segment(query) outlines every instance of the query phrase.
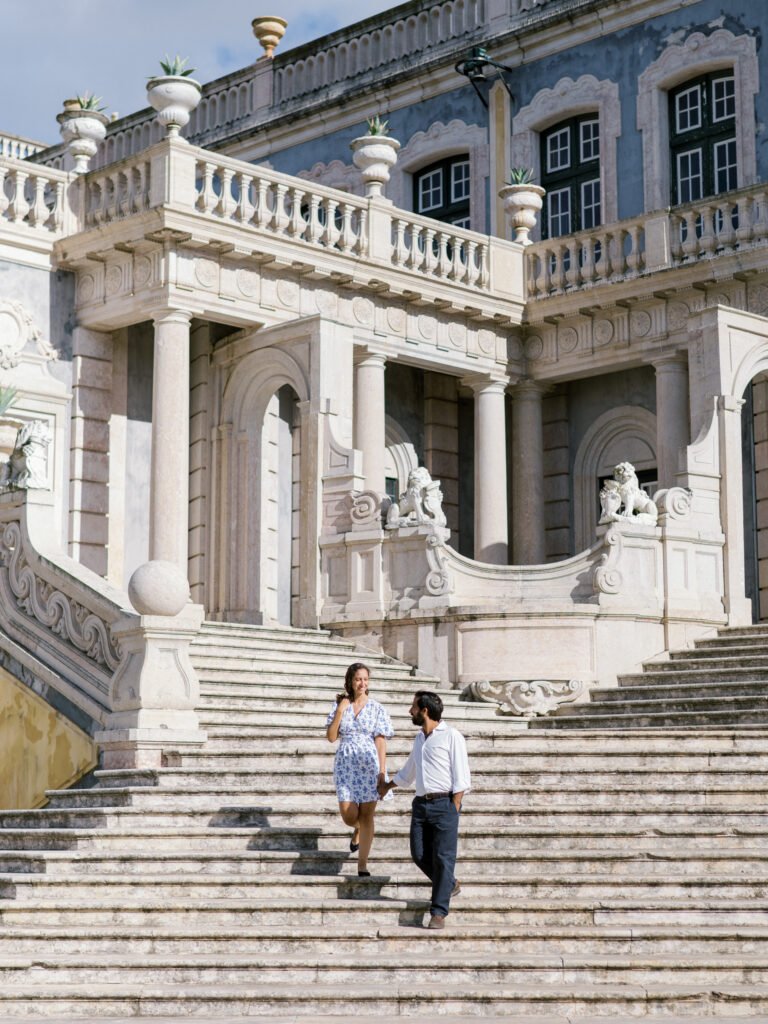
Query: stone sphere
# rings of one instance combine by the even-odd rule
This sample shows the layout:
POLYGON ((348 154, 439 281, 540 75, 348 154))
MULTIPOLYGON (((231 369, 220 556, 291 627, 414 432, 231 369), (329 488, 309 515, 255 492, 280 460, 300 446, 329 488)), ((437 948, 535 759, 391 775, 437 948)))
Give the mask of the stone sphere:
POLYGON ((189 583, 185 575, 174 563, 161 560, 153 560, 142 565, 133 573, 128 586, 128 594, 133 607, 142 615, 174 616, 181 612, 190 599, 189 583))

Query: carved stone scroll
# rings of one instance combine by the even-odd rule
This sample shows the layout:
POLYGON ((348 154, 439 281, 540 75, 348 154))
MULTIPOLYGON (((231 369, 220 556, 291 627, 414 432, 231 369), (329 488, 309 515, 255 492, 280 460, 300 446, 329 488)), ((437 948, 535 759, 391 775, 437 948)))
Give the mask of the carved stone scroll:
POLYGON ((464 701, 473 701, 494 703, 498 704, 497 713, 505 715, 513 715, 528 719, 549 714, 558 707, 576 700, 586 691, 582 680, 573 679, 566 681, 532 680, 528 681, 492 682, 488 680, 482 680, 471 683, 462 691, 460 699, 464 701))

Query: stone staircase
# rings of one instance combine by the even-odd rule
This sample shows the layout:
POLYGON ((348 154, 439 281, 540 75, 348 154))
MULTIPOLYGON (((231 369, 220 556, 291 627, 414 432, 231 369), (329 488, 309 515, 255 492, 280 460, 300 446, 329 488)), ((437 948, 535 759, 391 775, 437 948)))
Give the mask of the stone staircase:
MULTIPOLYGON (((768 729, 671 729, 613 735, 606 731, 527 731, 481 704, 460 704, 455 693, 445 694, 447 717, 467 734, 474 784, 463 811, 459 873, 462 885, 444 933, 422 929, 429 891, 408 857, 409 796, 401 792, 380 808, 369 879, 358 879, 347 830, 338 817, 331 775, 333 749, 324 738, 324 722, 347 663, 360 657, 351 645, 317 633, 209 624, 194 647, 208 741, 198 752, 170 754, 162 770, 97 772, 92 787, 52 793, 44 810, 0 812, 0 1020, 192 1019, 226 1021, 259 1016, 275 1022, 442 1020, 455 1024, 487 1016, 529 1024, 652 1022, 768 1020, 768 729)), ((415 731, 406 713, 414 688, 426 681, 387 659, 362 656, 372 666, 372 692, 390 709, 398 735, 390 742, 390 766, 402 765, 415 731)))
POLYGON ((714 728, 768 730, 768 624, 762 623, 755 626, 719 629, 714 637, 695 641, 694 650, 671 651, 669 660, 646 662, 641 673, 621 676, 618 688, 596 688, 591 691, 589 703, 561 707, 550 717, 536 721, 536 727, 546 729, 606 729, 610 730, 662 728, 689 729, 714 728))

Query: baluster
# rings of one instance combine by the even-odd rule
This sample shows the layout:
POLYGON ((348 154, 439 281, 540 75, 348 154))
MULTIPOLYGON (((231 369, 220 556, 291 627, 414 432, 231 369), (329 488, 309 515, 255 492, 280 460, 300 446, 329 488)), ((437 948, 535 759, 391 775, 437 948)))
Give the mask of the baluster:
POLYGON ((626 260, 628 271, 631 276, 636 276, 640 271, 642 264, 641 239, 641 228, 639 224, 635 224, 630 228, 628 233, 630 238, 630 251, 626 260))
POLYGON ((483 289, 487 289, 489 285, 490 281, 489 251, 487 243, 482 243, 479 247, 480 263, 478 284, 483 289))
MULTIPOLYGON (((63 214, 65 190, 64 182, 56 182, 51 206, 46 224, 52 231, 58 232, 63 225, 63 214)), ((0 196, 2 193, 2 189, 0 185, 0 196)))
POLYGON ((408 257, 406 263, 406 267, 411 270, 416 271, 420 270, 425 259, 423 234, 424 230, 421 226, 411 223, 409 226, 409 236, 406 240, 406 246, 408 250, 408 257))
POLYGON ((611 235, 609 243, 609 254, 611 261, 611 272, 613 280, 622 279, 626 276, 627 266, 625 248, 625 242, 628 232, 624 228, 619 228, 611 235))
POLYGON ((449 277, 458 283, 464 280, 465 268, 463 260, 463 252, 464 242, 455 235, 452 238, 452 263, 449 277))
POLYGON ((285 198, 288 191, 288 186, 282 183, 278 183, 274 188, 275 200, 271 226, 273 231, 278 234, 284 234, 288 222, 288 218, 285 207, 285 198))
POLYGON ((392 256, 394 265, 398 267, 405 267, 410 254, 406 240, 406 221, 401 218, 395 218, 394 223, 395 238, 392 256))
POLYGON ((369 251, 368 225, 367 210, 366 206, 359 209, 359 226, 357 252, 361 256, 367 256, 369 251))
POLYGON ((213 212, 224 219, 229 219, 234 209, 234 202, 231 189, 234 172, 231 168, 225 167, 220 168, 220 183, 221 191, 217 202, 213 212))
POLYGON ((701 218, 701 234, 698 240, 699 244, 699 255, 706 257, 711 255, 714 251, 716 246, 715 231, 719 231, 714 222, 714 209, 712 205, 705 205, 701 210, 700 214, 701 218))
POLYGON ((268 219, 268 182, 260 177, 257 181, 257 193, 255 209, 252 220, 256 227, 261 227, 266 226, 268 219))
POLYGON ((588 236, 583 239, 581 247, 582 266, 581 269, 581 279, 583 283, 588 284, 592 283, 596 277, 595 260, 595 238, 592 236, 588 236))
POLYGON ((566 246, 568 258, 567 261, 567 268, 565 272, 565 277, 566 285, 574 288, 580 285, 579 246, 575 239, 571 239, 566 246))
POLYGON ((330 198, 327 201, 327 217, 323 239, 324 244, 329 248, 335 247, 339 236, 339 232, 336 223, 336 215, 339 205, 337 200, 330 198))
POLYGON ((339 247, 342 252, 348 252, 352 248, 354 240, 353 238, 351 221, 352 209, 348 202, 341 203, 342 220, 342 224, 340 242, 339 247))
POLYGON ((738 206, 735 206, 730 200, 726 200, 718 206, 719 229, 717 236, 718 245, 725 250, 732 250, 736 240, 736 230, 733 223, 734 215, 734 210, 738 211, 738 206))
POLYGON ((321 199, 319 195, 311 193, 309 199, 309 221, 307 237, 308 241, 312 244, 318 244, 321 238, 323 229, 320 219, 319 211, 321 199))
POLYGON ((122 176, 119 172, 111 176, 112 188, 111 197, 112 201, 108 219, 113 220, 119 219, 121 213, 120 209, 121 195, 121 182, 122 176))
POLYGON ((604 231, 598 235, 598 242, 600 249, 599 258, 596 264, 596 272, 598 280, 607 280, 611 273, 611 264, 609 248, 610 242, 610 235, 604 231))
POLYGON ((477 242, 474 240, 470 240, 467 245, 466 268, 466 276, 465 283, 470 286, 475 284, 478 276, 477 255, 477 242))
POLYGON ((565 244, 561 243, 556 246, 553 258, 554 265, 553 266, 551 276, 552 285, 557 293, 562 293, 565 289, 566 278, 565 273, 565 259, 567 248, 565 244))
POLYGON ((670 251, 673 263, 681 261, 683 256, 682 246, 683 220, 677 213, 670 216, 670 251))
POLYGON ((30 223, 36 226, 41 226, 46 220, 48 216, 48 210, 45 202, 45 198, 44 194, 46 182, 42 176, 38 175, 33 178, 34 194, 33 202, 30 211, 30 223))
POLYGON ((291 215, 288 231, 291 236, 297 239, 303 238, 307 227, 307 224, 302 213, 302 203, 305 193, 304 188, 292 187, 290 191, 290 197, 291 215))
POLYGON ((15 186, 9 209, 9 219, 12 221, 22 221, 27 215, 29 208, 25 193, 26 182, 29 175, 24 171, 17 169, 11 172, 15 186))
POLYGON ((0 217, 4 215, 9 206, 9 201, 5 190, 7 170, 3 167, 0 167, 0 217))
POLYGON ((435 252, 435 242, 436 232, 432 227, 426 228, 424 270, 425 274, 431 274, 438 262, 438 256, 435 252))
POLYGON ((215 165, 209 161, 205 161, 202 166, 203 170, 201 190, 196 201, 196 208, 207 214, 212 209, 216 201, 216 197, 213 185, 213 181, 215 170, 215 165))
POLYGON ((451 262, 448 251, 449 247, 450 236, 447 232, 441 231, 438 234, 439 255, 438 260, 437 273, 439 277, 447 277, 450 271, 451 266, 451 262))
POLYGON ((540 260, 539 274, 536 281, 536 293, 540 295, 548 295, 551 289, 551 272, 554 255, 550 249, 545 249, 541 251, 539 258, 540 260))
POLYGON ((738 206, 738 226, 735 233, 736 240, 741 245, 749 243, 752 239, 754 218, 755 218, 755 204, 753 196, 749 195, 742 197, 738 206))
POLYGON ((684 258, 690 259, 697 254, 698 250, 699 242, 696 229, 697 211, 693 210, 688 210, 683 215, 685 230, 685 236, 682 242, 682 249, 684 258))
POLYGON ((253 211, 250 205, 250 185, 252 180, 251 176, 241 172, 237 172, 234 177, 237 193, 237 199, 233 219, 240 223, 246 223, 249 221, 253 211))
POLYGON ((526 275, 526 297, 529 299, 536 297, 538 293, 538 282, 540 271, 539 263, 541 259, 540 254, 533 252, 529 247, 524 254, 524 259, 526 275))

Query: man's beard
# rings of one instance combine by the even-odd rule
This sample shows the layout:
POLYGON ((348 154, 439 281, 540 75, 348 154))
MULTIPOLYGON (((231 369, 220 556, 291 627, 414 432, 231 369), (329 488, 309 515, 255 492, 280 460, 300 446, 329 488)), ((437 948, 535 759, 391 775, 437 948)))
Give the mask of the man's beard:
POLYGON ((425 711, 421 708, 417 713, 411 715, 412 721, 413 724, 420 727, 423 726, 425 719, 425 711))

